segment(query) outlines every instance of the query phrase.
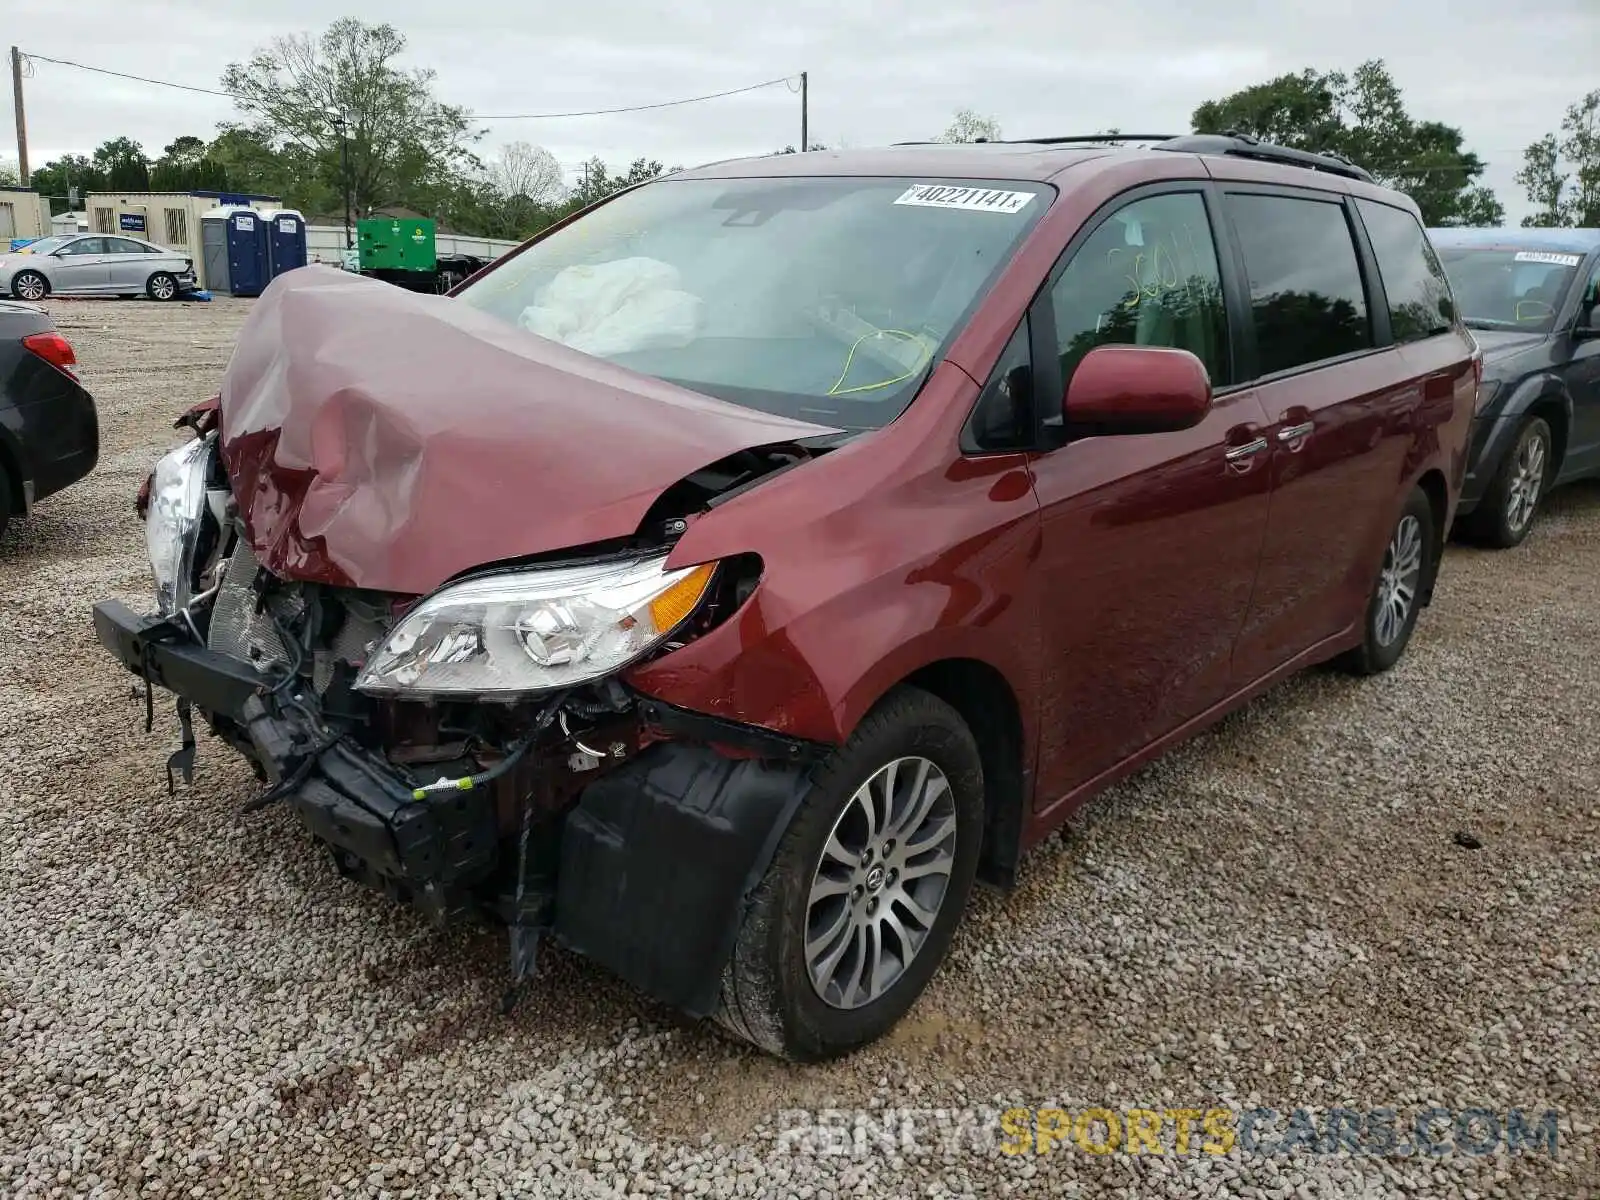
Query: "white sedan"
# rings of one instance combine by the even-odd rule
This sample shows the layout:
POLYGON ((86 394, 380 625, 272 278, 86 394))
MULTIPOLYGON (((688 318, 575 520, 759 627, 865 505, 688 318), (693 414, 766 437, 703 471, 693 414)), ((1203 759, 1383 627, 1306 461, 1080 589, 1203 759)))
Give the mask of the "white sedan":
POLYGON ((0 255, 0 293, 33 302, 50 295, 146 295, 155 300, 172 300, 197 286, 192 260, 186 255, 139 239, 118 235, 81 234, 52 236, 29 244, 21 251, 0 255))

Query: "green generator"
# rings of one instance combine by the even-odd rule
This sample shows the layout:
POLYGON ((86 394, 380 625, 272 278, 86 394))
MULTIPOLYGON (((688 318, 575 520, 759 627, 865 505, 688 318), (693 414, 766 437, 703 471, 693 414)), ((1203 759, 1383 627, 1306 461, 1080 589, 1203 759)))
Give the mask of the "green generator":
POLYGON ((358 260, 361 273, 418 290, 432 290, 437 267, 435 222, 431 219, 378 217, 357 221, 358 260))

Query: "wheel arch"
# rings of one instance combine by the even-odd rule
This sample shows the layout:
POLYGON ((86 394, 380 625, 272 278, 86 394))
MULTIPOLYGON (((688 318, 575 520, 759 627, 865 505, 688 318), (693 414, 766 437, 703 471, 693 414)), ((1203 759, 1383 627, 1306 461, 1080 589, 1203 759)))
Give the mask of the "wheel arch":
POLYGON ((895 679, 872 701, 874 706, 899 687, 908 686, 930 693, 956 711, 976 739, 984 774, 985 827, 977 877, 986 884, 1007 890, 1015 884, 1030 791, 1031 765, 1027 749, 1027 734, 1017 690, 998 667, 980 658, 954 656, 934 659, 895 679))

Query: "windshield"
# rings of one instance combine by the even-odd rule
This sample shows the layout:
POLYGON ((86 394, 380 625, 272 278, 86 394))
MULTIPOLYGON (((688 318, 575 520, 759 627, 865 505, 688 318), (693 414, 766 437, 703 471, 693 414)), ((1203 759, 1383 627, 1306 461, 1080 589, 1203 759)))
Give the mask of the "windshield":
POLYGON ((72 239, 70 236, 57 235, 48 237, 30 243, 21 249, 31 253, 42 254, 51 252, 72 239))
POLYGON ((573 348, 664 380, 765 411, 851 430, 875 428, 892 421, 911 401, 936 355, 957 330, 1054 194, 1043 184, 990 181, 928 181, 875 178, 769 178, 724 180, 663 180, 623 195, 530 246, 459 293, 459 300, 573 348))
POLYGON ((1511 247, 1473 249, 1443 247, 1438 250, 1459 307, 1469 327, 1525 330, 1531 332, 1549 332, 1570 284, 1584 258, 1578 253, 1515 249, 1511 247))

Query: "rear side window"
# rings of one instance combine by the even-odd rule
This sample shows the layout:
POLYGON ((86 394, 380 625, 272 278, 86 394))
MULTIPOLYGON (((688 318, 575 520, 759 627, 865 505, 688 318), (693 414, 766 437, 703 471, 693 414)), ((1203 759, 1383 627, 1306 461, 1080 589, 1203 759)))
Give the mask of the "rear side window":
POLYGON ((1359 262, 1344 208, 1339 202, 1256 194, 1230 194, 1226 199, 1247 272, 1260 375, 1268 375, 1324 361, 1372 347, 1374 343, 1359 262))
POLYGON ((1450 331, 1454 317, 1454 308, 1444 270, 1416 219, 1407 211, 1360 198, 1356 204, 1376 258, 1389 309, 1393 337, 1396 342, 1416 341, 1450 331))

